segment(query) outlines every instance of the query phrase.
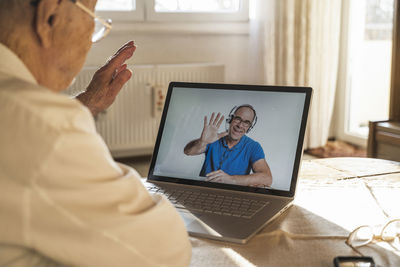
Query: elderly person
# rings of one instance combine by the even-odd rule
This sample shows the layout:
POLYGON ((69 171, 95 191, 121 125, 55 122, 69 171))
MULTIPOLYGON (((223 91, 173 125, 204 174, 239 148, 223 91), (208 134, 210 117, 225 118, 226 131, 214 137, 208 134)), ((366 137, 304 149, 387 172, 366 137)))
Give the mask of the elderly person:
POLYGON ((0 0, 0 7, 0 201, 0 266, 47 266, 62 265, 85 266, 155 266, 160 265, 185 266, 189 264, 191 249, 183 222, 173 207, 167 200, 150 196, 139 180, 139 176, 132 168, 115 163, 102 139, 96 132, 92 115, 110 106, 119 91, 132 75, 124 63, 135 51, 134 42, 128 42, 96 73, 86 92, 78 97, 79 101, 60 94, 71 82, 74 76, 80 71, 90 47, 94 27, 93 12, 96 0, 0 0))

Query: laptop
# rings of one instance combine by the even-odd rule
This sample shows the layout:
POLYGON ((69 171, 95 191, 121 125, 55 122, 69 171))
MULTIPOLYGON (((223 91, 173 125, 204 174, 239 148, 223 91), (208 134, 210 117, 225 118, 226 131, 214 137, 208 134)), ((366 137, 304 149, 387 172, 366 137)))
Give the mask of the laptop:
POLYGON ((188 233, 192 236, 244 244, 267 224, 271 222, 291 206, 295 196, 298 175, 303 149, 303 143, 312 92, 310 87, 295 87, 204 83, 171 82, 168 89, 147 180, 145 184, 149 191, 155 194, 164 194, 176 207, 186 226, 188 233))

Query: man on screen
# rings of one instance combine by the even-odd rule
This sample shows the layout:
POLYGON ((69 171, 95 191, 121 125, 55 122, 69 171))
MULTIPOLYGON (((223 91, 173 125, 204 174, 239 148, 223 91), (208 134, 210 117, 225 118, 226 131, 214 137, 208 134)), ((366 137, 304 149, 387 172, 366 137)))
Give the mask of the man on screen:
POLYGON ((197 155, 205 153, 205 160, 199 176, 206 176, 206 181, 224 183, 247 186, 268 187, 272 185, 272 175, 269 167, 266 161, 263 150, 259 143, 246 136, 246 135, 254 126, 257 120, 256 111, 251 105, 246 104, 232 109, 227 120, 229 127, 227 131, 219 133, 217 132, 225 117, 219 113, 215 116, 213 112, 209 121, 205 115, 204 120, 204 126, 200 138, 190 141, 185 147, 183 152, 187 155, 197 155), (253 173, 249 174, 252 169, 253 173))

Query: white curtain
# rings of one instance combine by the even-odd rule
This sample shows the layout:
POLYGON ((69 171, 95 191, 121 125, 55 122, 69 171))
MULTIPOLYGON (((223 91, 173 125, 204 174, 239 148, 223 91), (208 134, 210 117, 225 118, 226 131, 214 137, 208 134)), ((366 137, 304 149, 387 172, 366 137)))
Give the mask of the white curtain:
POLYGON ((305 148, 313 148, 325 145, 328 138, 335 96, 338 69, 339 47, 340 40, 341 0, 269 0, 265 1, 259 1, 256 16, 264 20, 264 30, 265 48, 264 53, 265 83, 272 85, 288 85, 309 86, 313 88, 313 96, 305 142, 305 148))

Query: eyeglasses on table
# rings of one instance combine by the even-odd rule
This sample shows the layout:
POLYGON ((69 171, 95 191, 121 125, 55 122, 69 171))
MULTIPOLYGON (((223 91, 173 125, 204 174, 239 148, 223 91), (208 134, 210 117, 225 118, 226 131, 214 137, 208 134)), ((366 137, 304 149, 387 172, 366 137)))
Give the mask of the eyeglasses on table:
POLYGON ((356 252, 362 256, 365 256, 357 248, 367 245, 374 241, 379 242, 386 242, 390 244, 395 250, 400 250, 400 219, 395 219, 388 222, 382 229, 380 235, 375 235, 372 227, 368 225, 364 225, 357 228, 350 233, 345 243, 352 248, 356 252))

